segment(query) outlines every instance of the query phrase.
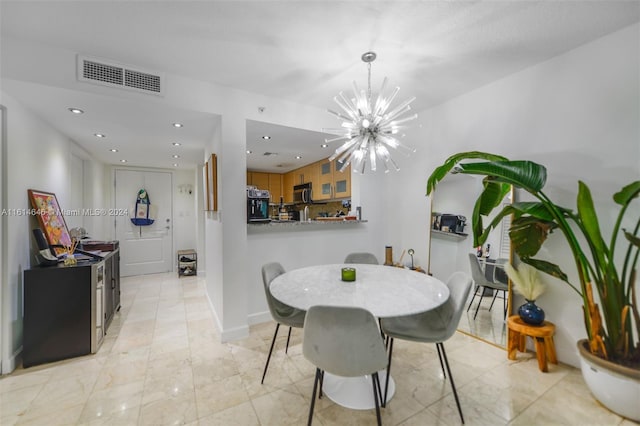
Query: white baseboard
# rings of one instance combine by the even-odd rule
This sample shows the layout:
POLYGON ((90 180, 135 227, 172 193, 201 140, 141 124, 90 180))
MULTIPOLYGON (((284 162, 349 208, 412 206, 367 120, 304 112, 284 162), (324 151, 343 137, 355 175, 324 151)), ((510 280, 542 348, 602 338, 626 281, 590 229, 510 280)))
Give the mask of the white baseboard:
POLYGON ((220 333, 222 343, 238 340, 245 338, 249 336, 249 327, 248 325, 226 330, 223 327, 217 312, 209 296, 209 292, 206 292, 206 296, 216 324, 217 329, 220 333))
POLYGON ((209 293, 208 291, 205 291, 208 303, 213 315, 217 330, 220 332, 222 331, 222 325, 219 318, 216 310, 210 298, 209 293))
POLYGON ((221 342, 224 343, 242 339, 249 336, 249 329, 248 325, 246 326, 236 327, 236 328, 225 330, 221 332, 221 342))
POLYGON ((266 312, 263 312, 252 314, 248 316, 248 321, 249 325, 254 325, 272 321, 272 317, 269 311, 264 311, 266 312))
POLYGON ((1 365, 1 374, 3 375, 8 374, 14 371, 16 367, 18 357, 19 357, 22 351, 23 347, 21 345, 8 359, 2 360, 1 365))

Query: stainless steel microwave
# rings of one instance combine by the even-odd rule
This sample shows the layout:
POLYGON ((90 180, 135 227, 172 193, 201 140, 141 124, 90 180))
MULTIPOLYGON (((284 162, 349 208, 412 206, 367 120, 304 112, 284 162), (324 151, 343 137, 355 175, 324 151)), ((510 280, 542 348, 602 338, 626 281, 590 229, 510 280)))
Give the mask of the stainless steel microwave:
POLYGON ((310 183, 306 183, 294 186, 293 197, 294 203, 306 203, 304 204, 312 203, 312 184, 310 183))

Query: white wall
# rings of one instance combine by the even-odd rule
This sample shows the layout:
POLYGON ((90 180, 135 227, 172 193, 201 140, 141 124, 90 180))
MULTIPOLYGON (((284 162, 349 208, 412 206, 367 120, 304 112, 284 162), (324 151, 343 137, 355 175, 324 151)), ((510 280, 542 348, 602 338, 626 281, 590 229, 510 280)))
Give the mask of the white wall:
POLYGON ((192 249, 197 249, 196 227, 197 215, 197 199, 196 201, 197 191, 195 175, 196 171, 192 170, 175 170, 173 173, 173 212, 174 246, 175 250, 192 249), (191 193, 189 193, 184 185, 190 185, 191 193))
MULTIPOLYGON (((640 27, 636 24, 533 67, 512 75, 429 110, 418 113, 424 132, 415 142, 423 148, 410 162, 406 162, 407 173, 392 176, 387 183, 387 193, 394 208, 388 210, 390 231, 404 246, 424 244, 428 237, 428 202, 424 197, 426 181, 431 171, 450 155, 462 151, 480 150, 501 154, 513 159, 529 159, 545 165, 548 170, 548 180, 545 192, 556 201, 568 207, 574 207, 578 179, 582 179, 591 187, 597 208, 602 217, 611 217, 617 209, 612 208, 611 195, 625 184, 637 179, 640 174, 640 47, 640 27), (402 196, 393 188, 405 187, 402 196), (405 209, 417 213, 413 215, 402 214, 405 209)), ((575 341, 586 336, 582 320, 581 301, 567 285, 547 276, 549 290, 537 301, 557 327, 556 347, 560 361, 574 365, 578 363, 575 341)), ((561 236, 553 235, 538 257, 558 263, 574 283, 578 277, 571 256, 561 236)), ((605 236, 613 224, 605 219, 601 224, 605 236)))
MULTIPOLYGON (((3 92, 1 103, 7 107, 7 180, 6 209, 26 209, 30 207, 26 189, 37 189, 55 193, 61 208, 66 209, 69 202, 70 186, 68 170, 72 157, 72 153, 83 151, 77 145, 35 116, 19 102, 3 92)), ((2 366, 3 374, 12 371, 15 366, 15 357, 21 349, 22 343, 23 290, 22 272, 31 266, 30 250, 31 238, 31 229, 38 226, 36 218, 12 214, 6 217, 8 223, 7 236, 7 247, 12 248, 1 254, 6 257, 7 274, 2 283, 2 366)), ((92 159, 89 166, 98 170, 103 166, 92 159)), ((98 199, 102 198, 102 194, 99 190, 94 196, 98 199)), ((86 181, 87 185, 93 186, 96 182, 86 181)))

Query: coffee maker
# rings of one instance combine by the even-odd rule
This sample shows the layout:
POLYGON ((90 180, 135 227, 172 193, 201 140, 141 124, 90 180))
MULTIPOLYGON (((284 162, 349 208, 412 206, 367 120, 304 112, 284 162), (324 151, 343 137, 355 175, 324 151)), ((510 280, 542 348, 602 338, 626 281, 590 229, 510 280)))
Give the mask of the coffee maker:
POLYGON ((247 223, 263 223, 270 222, 269 211, 270 194, 268 190, 260 190, 248 185, 247 190, 247 223))

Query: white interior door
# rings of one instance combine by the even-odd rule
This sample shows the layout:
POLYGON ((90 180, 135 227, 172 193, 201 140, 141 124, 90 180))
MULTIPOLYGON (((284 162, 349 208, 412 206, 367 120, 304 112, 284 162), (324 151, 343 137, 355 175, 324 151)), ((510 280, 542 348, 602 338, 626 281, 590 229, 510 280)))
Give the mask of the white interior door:
POLYGON ((126 276, 159 273, 172 271, 173 260, 172 245, 172 174, 167 172, 124 170, 117 169, 115 173, 115 203, 116 213, 125 209, 131 212, 135 209, 136 196, 141 188, 146 190, 151 204, 156 212, 154 224, 146 226, 137 226, 132 223, 128 215, 115 214, 115 234, 120 243, 121 267, 121 275, 126 276))

